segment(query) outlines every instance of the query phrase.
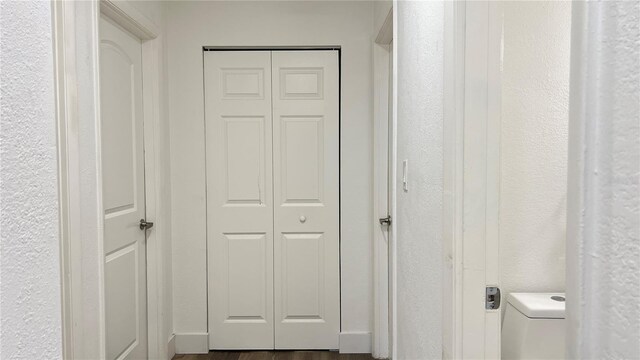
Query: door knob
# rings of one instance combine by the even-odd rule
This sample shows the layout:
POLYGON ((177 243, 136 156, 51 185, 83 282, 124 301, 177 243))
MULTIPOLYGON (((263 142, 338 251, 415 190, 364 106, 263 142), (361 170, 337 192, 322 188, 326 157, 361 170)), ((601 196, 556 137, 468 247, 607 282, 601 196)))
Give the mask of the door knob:
POLYGON ((154 224, 153 222, 148 222, 144 219, 140 219, 140 223, 139 224, 140 230, 146 230, 152 228, 154 224))
POLYGON ((307 219, 306 218, 303 214, 301 217, 300 215, 299 221, 302 223, 306 222, 307 219))
POLYGON ((379 223, 384 226, 390 226, 392 221, 391 220, 391 216, 387 216, 387 217, 379 219, 379 223))

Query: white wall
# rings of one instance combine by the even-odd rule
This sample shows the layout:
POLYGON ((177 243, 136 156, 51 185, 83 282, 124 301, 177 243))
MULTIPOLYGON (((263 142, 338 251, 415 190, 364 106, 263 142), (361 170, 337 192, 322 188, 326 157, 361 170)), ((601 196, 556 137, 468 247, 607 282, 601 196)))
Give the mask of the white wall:
POLYGON ((56 124, 54 103, 51 2, 33 2, 1 1, 0 6, 0 61, 2 69, 0 73, 0 128, 0 325, 0 359, 62 359, 59 242, 56 124))
POLYGON ((573 9, 571 77, 571 92, 567 220, 567 359, 640 359, 640 90, 640 2, 576 2, 573 9))
POLYGON ((501 289, 504 295, 510 292, 552 292, 565 290, 566 185, 567 169, 569 78, 571 2, 508 1, 503 3, 504 15, 504 50, 502 80, 501 168, 500 185, 500 247, 501 289))
POLYGON ((444 34, 444 2, 408 2, 399 1, 397 5, 397 123, 397 218, 395 223, 397 234, 397 359, 434 359, 442 357, 442 286, 443 264, 442 227, 443 211, 442 207, 443 181, 443 108, 444 54, 443 50, 444 34), (409 163, 409 192, 402 190, 402 162, 406 158, 409 163))
POLYGON ((372 67, 373 7, 372 2, 264 2, 199 2, 181 1, 168 3, 168 60, 171 134, 173 227, 174 315, 176 342, 179 351, 206 346, 207 321, 205 161, 202 46, 261 46, 342 45, 341 191, 341 240, 342 332, 359 332, 358 338, 367 340, 371 328, 372 298, 372 118, 372 67))

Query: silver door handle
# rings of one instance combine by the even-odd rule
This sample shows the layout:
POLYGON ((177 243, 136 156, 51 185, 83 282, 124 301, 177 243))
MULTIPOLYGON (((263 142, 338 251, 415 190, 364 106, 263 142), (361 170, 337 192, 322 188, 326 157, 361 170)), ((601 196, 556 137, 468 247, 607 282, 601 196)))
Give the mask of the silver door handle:
POLYGON ((154 224, 153 222, 148 222, 144 219, 140 219, 140 223, 139 224, 140 230, 146 230, 152 228, 154 224))
POLYGON ((379 219, 379 223, 384 226, 390 226, 392 222, 391 217, 392 216, 387 216, 387 217, 379 219))

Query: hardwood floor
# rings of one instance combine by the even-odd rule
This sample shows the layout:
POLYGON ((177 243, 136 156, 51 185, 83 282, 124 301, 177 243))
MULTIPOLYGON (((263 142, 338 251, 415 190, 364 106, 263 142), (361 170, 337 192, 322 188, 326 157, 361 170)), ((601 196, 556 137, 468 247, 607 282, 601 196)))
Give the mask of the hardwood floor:
POLYGON ((177 355, 172 360, 371 360, 374 358, 369 354, 340 354, 336 351, 211 351, 207 354, 177 355))

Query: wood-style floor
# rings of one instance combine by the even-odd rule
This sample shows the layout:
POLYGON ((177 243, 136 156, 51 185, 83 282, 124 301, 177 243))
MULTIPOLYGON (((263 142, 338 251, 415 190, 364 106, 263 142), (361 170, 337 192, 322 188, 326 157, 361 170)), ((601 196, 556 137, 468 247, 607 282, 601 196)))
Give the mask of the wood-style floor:
POLYGON ((177 360, 371 360, 374 358, 369 354, 340 354, 336 351, 212 351, 207 354, 177 355, 172 359, 177 360))

